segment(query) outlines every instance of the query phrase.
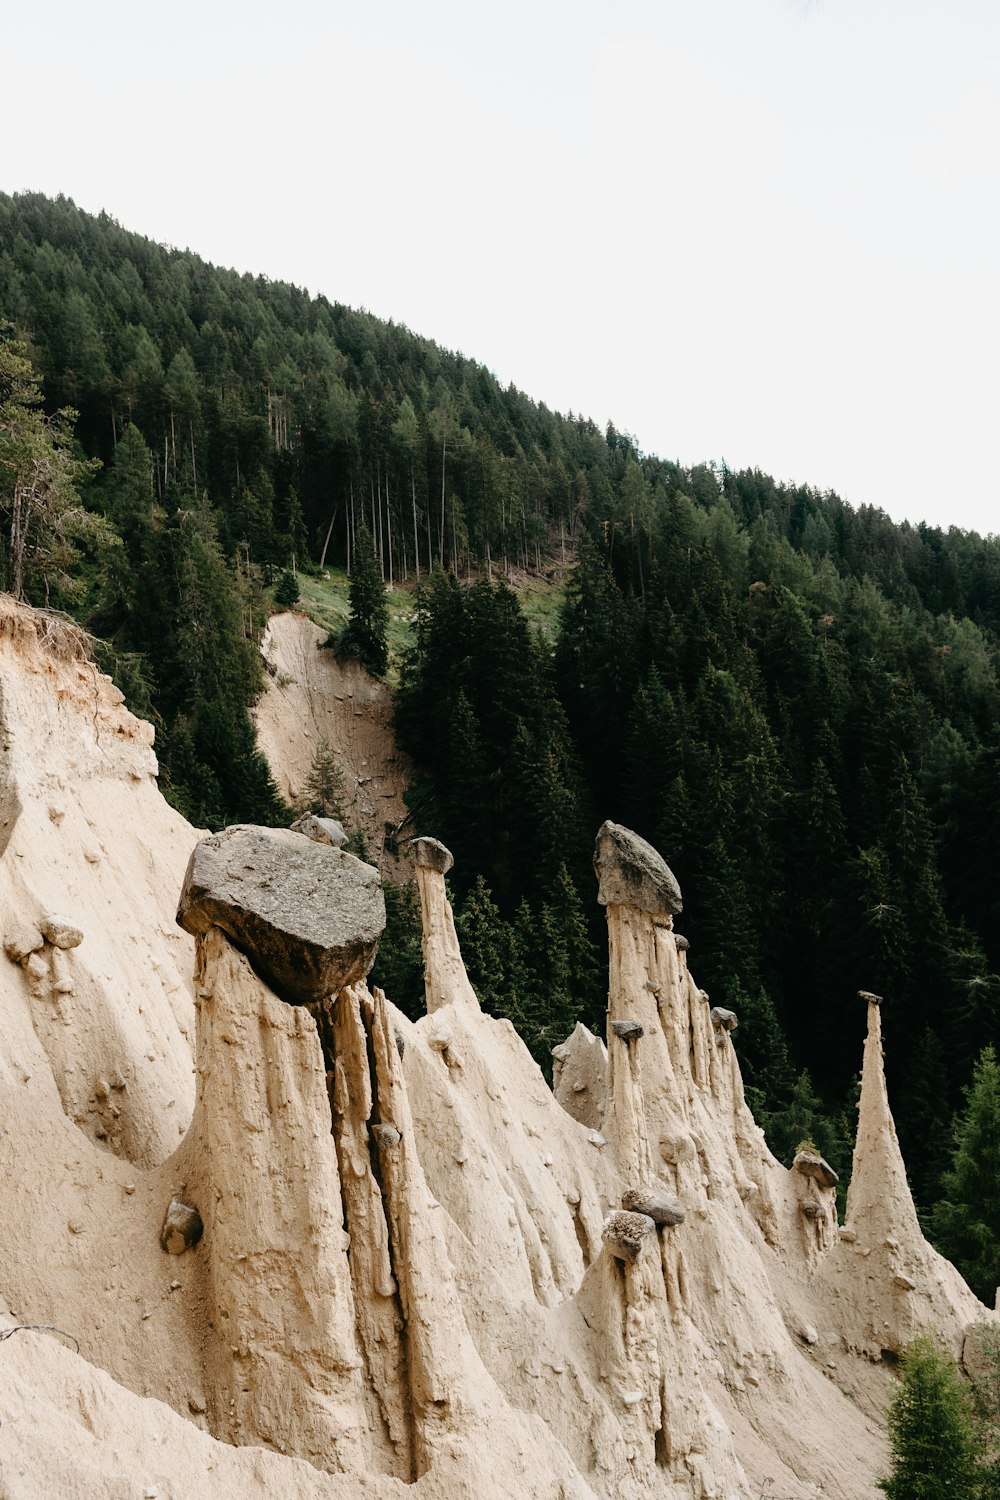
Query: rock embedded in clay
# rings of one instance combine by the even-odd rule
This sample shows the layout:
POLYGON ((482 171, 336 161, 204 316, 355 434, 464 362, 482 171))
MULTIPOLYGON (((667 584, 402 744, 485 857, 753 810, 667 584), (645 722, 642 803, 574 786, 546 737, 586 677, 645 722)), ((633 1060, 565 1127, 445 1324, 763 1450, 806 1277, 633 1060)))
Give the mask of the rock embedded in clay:
POLYGON ((638 1041, 644 1034, 644 1027, 636 1020, 618 1020, 611 1022, 611 1029, 615 1036, 626 1042, 638 1041))
POLYGON ((620 905, 632 907, 656 917, 674 916, 682 911, 682 899, 679 884, 660 854, 646 841, 630 830, 608 820, 601 826, 595 842, 594 864, 599 883, 598 901, 602 905, 620 905))
POLYGON ((192 1248, 199 1242, 203 1232, 203 1224, 200 1213, 197 1207, 181 1199, 176 1198, 171 1200, 166 1213, 160 1235, 161 1248, 168 1254, 179 1255, 192 1248))
POLYGON ((339 849, 305 838, 291 830, 235 825, 203 840, 194 848, 185 877, 177 917, 178 925, 197 936, 217 925, 247 957, 258 975, 284 1000, 294 1005, 322 999, 365 977, 373 964, 385 922, 385 905, 377 870, 339 849))
POLYGON ((14 963, 24 963, 32 953, 36 952, 44 946, 44 936, 34 928, 20 928, 4 939, 4 949, 6 956, 14 963))
POLYGON ((422 836, 411 840, 410 844, 416 863, 419 867, 432 869, 444 875, 450 871, 454 864, 453 856, 444 844, 434 838, 422 836))
POLYGON ((793 1161, 793 1169, 814 1180, 823 1188, 834 1188, 839 1182, 839 1174, 817 1153, 806 1150, 799 1150, 793 1161))
POLYGON ((631 1213, 649 1217, 656 1225, 664 1227, 674 1227, 684 1222, 685 1211, 676 1197, 655 1189, 633 1188, 625 1191, 622 1196, 622 1208, 631 1213))
POLYGON ((42 919, 40 925, 43 936, 55 947, 66 950, 79 946, 83 940, 83 934, 82 930, 66 919, 55 915, 49 915, 42 919))
POLYGON ((602 1240, 614 1257, 623 1263, 632 1263, 639 1257, 646 1245, 655 1234, 655 1221, 647 1214, 625 1210, 616 1210, 607 1215, 602 1228, 602 1240))
POLYGON ((734 1031, 738 1025, 738 1018, 734 1012, 722 1007, 712 1007, 710 1011, 710 1019, 714 1025, 728 1032, 734 1031))

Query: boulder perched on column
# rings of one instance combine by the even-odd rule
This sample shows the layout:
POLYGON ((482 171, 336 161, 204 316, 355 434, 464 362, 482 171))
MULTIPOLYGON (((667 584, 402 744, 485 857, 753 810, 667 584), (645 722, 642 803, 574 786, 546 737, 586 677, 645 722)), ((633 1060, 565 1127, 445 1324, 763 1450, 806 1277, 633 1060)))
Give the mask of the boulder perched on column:
POLYGON ((595 846, 594 863, 599 883, 599 904, 630 906, 656 917, 671 917, 682 912, 682 899, 679 884, 660 854, 646 841, 630 830, 609 820, 599 828, 595 846))
POLYGON ((365 977, 372 967, 385 923, 385 906, 377 870, 330 844, 316 842, 294 831, 236 824, 201 841, 193 851, 184 880, 176 921, 195 936, 217 925, 248 958, 255 971, 281 999, 296 1005, 321 999, 365 977))

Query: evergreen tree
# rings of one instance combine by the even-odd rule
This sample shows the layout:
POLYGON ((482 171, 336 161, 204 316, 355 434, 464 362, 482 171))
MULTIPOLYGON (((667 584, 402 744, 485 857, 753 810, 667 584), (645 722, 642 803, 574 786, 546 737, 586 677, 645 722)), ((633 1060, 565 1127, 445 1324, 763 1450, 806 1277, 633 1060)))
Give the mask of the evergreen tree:
POLYGON ((349 589, 350 614, 348 625, 340 636, 339 647, 344 654, 354 657, 374 676, 384 676, 388 666, 388 611, 385 594, 371 535, 363 526, 357 533, 349 589))
POLYGON ((290 569, 283 570, 275 587, 274 597, 277 604, 289 608, 298 603, 300 598, 300 588, 296 576, 290 569))
POLYGON ((326 740, 322 739, 318 743, 303 788, 305 796, 304 810, 326 817, 334 818, 343 822, 345 818, 346 786, 343 774, 339 766, 336 753, 326 740))
POLYGON ((976 1500, 980 1493, 976 1443, 969 1403, 955 1368, 926 1335, 912 1343, 902 1356, 902 1379, 889 1408, 888 1427, 893 1459, 892 1475, 877 1482, 890 1500, 976 1500))
POLYGON ((992 1307, 1000 1281, 1000 1198, 994 1188, 1000 1179, 1000 1069, 993 1046, 985 1047, 977 1060, 962 1113, 956 1118, 952 1132, 951 1166, 942 1176, 941 1197, 930 1216, 935 1245, 955 1264, 978 1297, 992 1307))

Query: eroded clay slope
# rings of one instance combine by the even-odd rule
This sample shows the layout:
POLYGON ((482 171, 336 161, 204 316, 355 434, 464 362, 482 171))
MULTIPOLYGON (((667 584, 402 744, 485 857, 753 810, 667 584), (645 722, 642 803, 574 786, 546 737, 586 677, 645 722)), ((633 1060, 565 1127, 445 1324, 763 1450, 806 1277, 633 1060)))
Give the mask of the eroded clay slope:
MULTIPOLYGON (((55 1324, 79 1341, 79 1354, 55 1332, 0 1338, 0 1459, 4 1485, 16 1496, 414 1497, 414 1500, 751 1500, 767 1476, 775 1493, 876 1500, 892 1356, 914 1332, 931 1326, 955 1349, 984 1308, 929 1247, 911 1209, 884 1087, 877 1007, 871 1008, 848 1225, 839 1227, 826 1164, 806 1155, 788 1171, 772 1157, 747 1108, 726 1012, 712 1010, 675 928, 681 895, 656 852, 613 824, 601 829, 598 896, 607 907, 610 973, 606 1058, 580 1039, 564 1056, 566 1088, 587 1097, 575 1119, 548 1088, 510 1024, 484 1016, 463 967, 444 878, 451 858, 432 839, 414 847, 423 914, 427 1014, 415 1025, 346 966, 332 994, 279 996, 261 978, 269 922, 283 948, 304 938, 274 895, 288 834, 223 840, 239 850, 241 902, 259 902, 263 925, 190 921, 189 899, 211 913, 228 895, 184 875, 197 836, 158 799, 150 735, 84 658, 74 634, 6 605, 0 651, 4 934, 14 954, 0 965, 0 1332, 12 1323, 55 1324), (185 916, 197 945, 172 922, 183 880, 185 916)), ((364 869, 332 848, 316 857, 318 901, 364 869)))
POLYGON ((272 616, 262 640, 262 651, 267 669, 265 689, 254 712, 259 743, 282 794, 293 806, 300 802, 317 750, 326 744, 334 751, 345 785, 345 815, 349 828, 361 828, 378 863, 388 834, 392 839, 408 815, 401 795, 410 775, 409 765, 397 749, 391 727, 391 694, 385 683, 371 677, 357 662, 339 661, 331 650, 322 649, 326 634, 302 614, 290 611, 272 616))

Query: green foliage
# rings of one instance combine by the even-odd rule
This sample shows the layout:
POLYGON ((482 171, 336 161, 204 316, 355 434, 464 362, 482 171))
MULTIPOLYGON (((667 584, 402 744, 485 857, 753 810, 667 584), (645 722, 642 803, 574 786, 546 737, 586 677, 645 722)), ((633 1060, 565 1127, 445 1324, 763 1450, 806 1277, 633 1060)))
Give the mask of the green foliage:
POLYGON ((305 796, 301 810, 336 819, 344 823, 346 814, 346 784, 338 762, 337 754, 324 738, 318 742, 303 788, 305 796))
POLYGON ((66 407, 48 416, 41 407, 40 381, 33 368, 25 345, 0 336, 0 516, 4 530, 4 583, 16 599, 48 604, 55 590, 59 602, 71 601, 75 592, 70 572, 84 542, 105 550, 118 540, 112 531, 82 509, 77 489, 90 467, 73 453, 73 424, 76 413, 66 407))
POLYGON ((290 569, 283 570, 275 587, 274 593, 275 603, 289 609, 300 601, 300 590, 297 577, 290 569))
POLYGON ((1000 1069, 993 1046, 988 1046, 981 1052, 966 1094, 965 1108, 955 1120, 951 1138, 951 1161, 941 1180, 940 1197, 930 1216, 933 1238, 939 1250, 953 1261, 977 1296, 992 1307, 1000 1280, 1000 1201, 993 1187, 1000 1178, 1000 1069))
POLYGON ((411 1020, 418 1020, 425 1012, 420 901, 415 881, 411 879, 401 886, 391 881, 382 881, 386 910, 386 925, 380 943, 375 963, 369 979, 369 985, 380 987, 391 1001, 411 1020))
POLYGON ((971 1374, 971 1395, 974 1420, 981 1453, 981 1500, 997 1500, 1000 1495, 1000 1332, 995 1325, 984 1322, 975 1329, 975 1342, 977 1354, 971 1374))
POLYGON ((356 537, 350 585, 350 615, 348 624, 336 643, 341 654, 356 658, 374 676, 384 676, 388 666, 388 612, 383 581, 380 574, 370 533, 362 526, 356 537))
POLYGON ((972 1415, 967 1395, 951 1362, 927 1336, 913 1342, 901 1357, 902 1377, 889 1410, 888 1426, 894 1466, 891 1475, 877 1482, 890 1500, 974 1500, 980 1495, 980 1475, 972 1415))

